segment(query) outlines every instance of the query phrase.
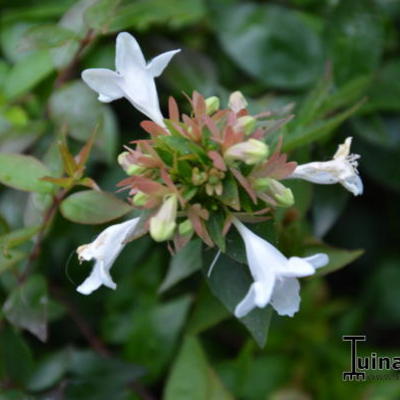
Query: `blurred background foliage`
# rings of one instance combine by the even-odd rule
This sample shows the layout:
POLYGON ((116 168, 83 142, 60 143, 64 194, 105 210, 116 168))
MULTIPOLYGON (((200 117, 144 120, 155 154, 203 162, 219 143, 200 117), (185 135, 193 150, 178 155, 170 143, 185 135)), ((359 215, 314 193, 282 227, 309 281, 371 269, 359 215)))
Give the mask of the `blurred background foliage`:
POLYGON ((349 367, 349 346, 341 341, 342 334, 368 334, 363 351, 399 356, 400 305, 398 291, 400 284, 399 224, 400 216, 400 1, 394 0, 284 0, 244 2, 237 0, 28 0, 1 1, 0 27, 0 182, 0 299, 4 304, 0 313, 0 399, 65 399, 78 400, 141 399, 192 400, 227 399, 259 400, 348 399, 388 400, 400 398, 400 386, 396 380, 359 383, 342 382, 341 373, 349 367), (362 155, 360 171, 365 183, 365 195, 354 200, 340 186, 313 186, 305 182, 293 184, 297 204, 281 219, 279 245, 287 253, 322 247, 333 255, 332 270, 354 261, 350 266, 332 274, 303 281, 302 310, 293 318, 274 317, 265 348, 259 348, 241 323, 234 319, 210 292, 227 280, 232 270, 221 268, 208 288, 201 274, 201 259, 188 256, 197 252, 198 242, 185 257, 171 259, 164 245, 156 245, 146 237, 128 245, 112 270, 119 290, 102 289, 87 298, 74 291, 91 267, 78 265, 73 249, 91 240, 105 225, 89 225, 116 219, 129 210, 114 186, 124 175, 114 160, 124 144, 144 135, 138 126, 142 116, 125 101, 102 105, 80 79, 80 70, 91 67, 114 68, 114 35, 124 29, 136 35, 148 59, 166 49, 183 48, 157 83, 163 107, 171 94, 184 106, 183 91, 190 94, 195 88, 205 96, 217 95, 226 100, 230 92, 241 89, 253 110, 292 108, 297 118, 280 131, 291 160, 328 160, 345 136, 354 136, 354 152, 362 155), (114 195, 95 194, 95 183, 114 195), (51 183, 36 179, 45 175, 62 179, 51 183), (80 151, 81 166, 70 159, 80 151), (62 202, 68 189, 74 193, 62 202), (95 143, 89 154, 94 129, 95 143))

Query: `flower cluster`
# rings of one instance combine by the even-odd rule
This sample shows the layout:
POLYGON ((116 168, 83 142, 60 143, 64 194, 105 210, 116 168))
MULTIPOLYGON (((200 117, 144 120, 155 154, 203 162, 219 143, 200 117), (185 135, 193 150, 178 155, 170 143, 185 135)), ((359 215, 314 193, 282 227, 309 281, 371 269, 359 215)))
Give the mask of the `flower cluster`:
POLYGON ((273 208, 293 206, 295 200, 292 191, 282 183, 286 179, 298 178, 321 184, 339 183, 356 195, 362 193, 362 184, 357 172, 357 155, 350 155, 351 137, 341 146, 331 161, 310 163, 302 165, 287 161, 287 155, 281 153, 280 142, 272 148, 266 144, 266 135, 272 131, 266 128, 265 120, 270 117, 270 113, 251 115, 241 92, 233 92, 226 108, 221 108, 218 97, 205 98, 195 91, 188 101, 191 110, 187 113, 181 112, 174 98, 170 97, 168 119, 161 114, 154 78, 160 75, 178 49, 160 55, 147 64, 136 40, 128 33, 120 33, 117 38, 116 61, 116 72, 103 69, 83 70, 82 77, 89 87, 98 92, 100 101, 107 102, 124 97, 152 120, 142 122, 141 126, 149 135, 149 139, 135 140, 117 159, 128 176, 118 186, 129 191, 130 201, 135 208, 143 210, 143 216, 107 228, 92 243, 77 248, 80 260, 96 260, 91 274, 77 290, 87 295, 103 284, 113 289, 117 286, 110 277, 109 270, 125 244, 135 236, 139 225, 142 234, 148 232, 156 242, 171 241, 176 252, 195 236, 199 236, 208 247, 217 246, 224 252, 224 239, 231 228, 235 227, 244 240, 249 267, 254 280, 247 294, 234 311, 239 319, 255 308, 271 304, 280 315, 293 315, 299 308, 299 283, 297 278, 312 275, 316 268, 326 265, 329 260, 324 253, 305 258, 295 257, 287 258, 271 244, 248 229, 241 221, 256 221, 266 219, 273 208))

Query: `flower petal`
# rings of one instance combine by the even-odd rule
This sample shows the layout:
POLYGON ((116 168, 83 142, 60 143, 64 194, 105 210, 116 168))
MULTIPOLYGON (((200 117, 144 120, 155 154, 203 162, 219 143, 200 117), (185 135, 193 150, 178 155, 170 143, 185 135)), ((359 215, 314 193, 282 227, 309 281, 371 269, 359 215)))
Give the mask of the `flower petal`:
POLYGON ((140 47, 137 41, 133 36, 126 32, 122 32, 118 34, 116 41, 116 70, 122 75, 129 74, 133 67, 144 69, 146 65, 146 62, 140 47))
POLYGON ((277 271, 278 275, 284 277, 303 277, 308 276, 314 274, 315 270, 314 266, 306 260, 302 258, 298 257, 291 257, 285 265, 277 271))
POLYGON ((273 284, 269 285, 265 285, 260 282, 254 282, 250 287, 246 295, 242 300, 236 307, 234 313, 237 318, 241 318, 245 316, 256 307, 262 308, 267 305, 271 297, 273 284))
POLYGON ((90 275, 86 279, 76 290, 82 294, 87 295, 91 294, 91 293, 99 288, 103 284, 114 289, 116 288, 116 284, 111 280, 112 284, 110 286, 110 281, 106 280, 105 282, 102 278, 102 270, 101 261, 97 261, 94 266, 90 275))
POLYGON ((300 294, 299 296, 300 286, 299 281, 295 278, 282 278, 284 279, 277 280, 271 298, 270 302, 272 306, 277 312, 280 315, 286 315, 291 317, 299 310, 300 300, 300 294))
POLYGON ((85 245, 79 247, 77 251, 80 260, 88 261, 93 259, 96 261, 89 277, 76 289, 83 294, 89 294, 103 285, 115 290, 116 286, 110 275, 110 270, 115 260, 123 249, 125 245, 125 241, 133 234, 140 219, 141 218, 134 218, 122 223, 113 225, 107 228, 102 232, 98 236, 92 243, 85 245))
POLYGON ((318 253, 311 256, 307 257, 304 258, 304 260, 311 264, 316 269, 324 266, 328 264, 329 262, 329 258, 327 254, 323 253, 318 253))
POLYGON ((157 77, 160 76, 164 69, 166 68, 173 56, 181 51, 180 49, 176 49, 178 50, 173 50, 163 53, 159 55, 154 58, 148 63, 147 68, 149 72, 153 77, 157 77))
POLYGON ((118 99, 124 96, 124 93, 120 86, 121 81, 121 77, 113 71, 106 69, 87 69, 82 72, 81 76, 83 80, 92 90, 96 91, 99 95, 98 100, 104 102, 110 102, 114 100, 118 99))
POLYGON ((363 184, 361 178, 356 174, 354 174, 350 176, 341 181, 341 184, 349 191, 355 196, 361 195, 363 192, 363 184))

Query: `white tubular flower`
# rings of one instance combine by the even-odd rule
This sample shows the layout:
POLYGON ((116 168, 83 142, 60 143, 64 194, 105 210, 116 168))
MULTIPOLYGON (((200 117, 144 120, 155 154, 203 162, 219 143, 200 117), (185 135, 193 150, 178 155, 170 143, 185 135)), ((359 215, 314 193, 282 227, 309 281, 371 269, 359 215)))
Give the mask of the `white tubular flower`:
POLYGON ((160 109, 158 97, 154 79, 160 75, 166 67, 174 55, 180 51, 179 49, 170 51, 163 53, 156 57, 147 64, 138 43, 134 37, 128 33, 123 32, 118 34, 116 42, 116 72, 108 69, 87 69, 82 72, 82 78, 87 85, 99 94, 98 101, 109 102, 124 97, 137 109, 159 125, 164 126, 163 119, 160 109))
POLYGON ((254 281, 245 297, 235 308, 235 317, 240 318, 245 316, 256 307, 261 308, 265 308, 269 302, 279 315, 293 316, 299 310, 300 298, 299 294, 300 286, 299 282, 297 278, 313 275, 316 269, 327 264, 329 260, 328 256, 323 253, 319 253, 312 256, 303 258, 299 257, 293 257, 287 258, 281 252, 268 242, 255 234, 238 220, 234 219, 233 223, 238 230, 244 241, 249 268, 254 281))
POLYGON ((110 226, 100 233, 94 241, 88 244, 80 246, 77 250, 78 257, 80 261, 89 261, 94 259, 95 263, 90 275, 86 279, 76 290, 83 294, 88 295, 99 288, 102 284, 112 289, 116 289, 116 284, 112 279, 110 275, 110 270, 115 260, 125 246, 125 242, 133 233, 140 218, 134 218, 125 222, 110 226))
POLYGON ((339 145, 338 149, 334 155, 332 160, 324 162, 312 162, 297 166, 294 172, 287 178, 297 178, 302 179, 319 184, 332 184, 339 183, 343 186, 355 196, 363 194, 363 184, 357 170, 358 164, 357 160, 361 157, 357 154, 350 154, 350 148, 352 140, 352 137, 348 137, 343 144, 339 145))

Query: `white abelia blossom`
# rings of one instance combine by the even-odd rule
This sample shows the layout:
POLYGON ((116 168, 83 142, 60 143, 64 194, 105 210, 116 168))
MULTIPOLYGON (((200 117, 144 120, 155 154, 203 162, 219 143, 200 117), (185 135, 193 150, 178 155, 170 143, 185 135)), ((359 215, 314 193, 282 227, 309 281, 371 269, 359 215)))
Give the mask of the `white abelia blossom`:
POLYGON ((334 155, 332 160, 323 162, 312 162, 300 165, 298 165, 293 173, 287 178, 297 178, 302 179, 319 184, 332 184, 339 183, 343 186, 355 196, 363 194, 363 184, 357 170, 358 164, 357 160, 360 158, 360 155, 350 153, 350 148, 352 140, 352 137, 348 137, 343 144, 339 145, 338 149, 334 155))
POLYGON ((139 45, 134 37, 127 32, 123 32, 118 34, 116 42, 116 71, 105 69, 87 69, 82 72, 82 78, 87 85, 99 94, 98 99, 103 102, 109 102, 124 97, 137 109, 159 125, 164 126, 163 117, 160 110, 159 101, 154 79, 160 75, 166 67, 174 55, 180 51, 179 49, 170 51, 163 53, 146 63, 145 59, 139 45))
POLYGON ((134 218, 125 222, 110 226, 100 233, 94 241, 88 244, 80 246, 77 250, 79 261, 86 261, 95 260, 95 263, 89 276, 76 290, 83 294, 88 295, 99 288, 102 284, 112 289, 116 289, 116 283, 111 279, 110 270, 115 260, 123 249, 126 241, 134 233, 140 218, 134 218))
POLYGON ((247 294, 235 308, 235 317, 240 318, 245 316, 256 307, 263 308, 270 304, 276 310, 279 315, 293 316, 299 310, 300 298, 299 291, 301 287, 297 278, 313 275, 316 269, 325 265, 329 262, 328 256, 322 252, 309 257, 293 257, 287 258, 277 249, 267 241, 258 236, 249 229, 238 220, 234 219, 233 223, 239 232, 245 244, 247 259, 250 271, 254 281, 251 285, 247 294))

